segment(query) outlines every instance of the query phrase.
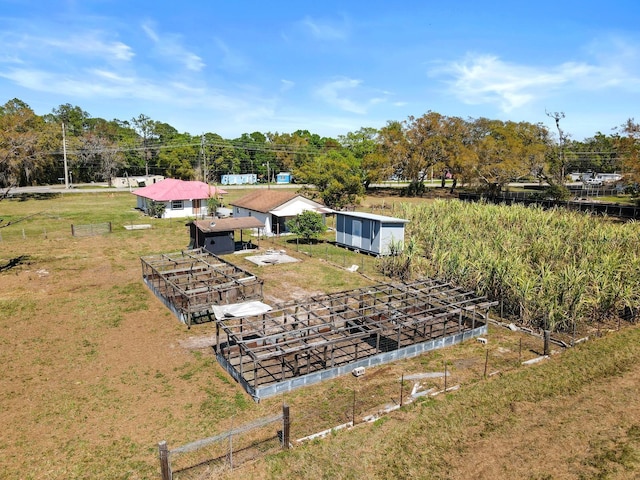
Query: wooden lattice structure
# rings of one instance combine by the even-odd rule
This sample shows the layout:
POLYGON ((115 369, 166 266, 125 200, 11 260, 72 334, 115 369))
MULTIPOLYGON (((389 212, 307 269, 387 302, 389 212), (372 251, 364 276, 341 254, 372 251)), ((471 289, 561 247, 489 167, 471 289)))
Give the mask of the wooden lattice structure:
POLYGON ((252 274, 201 248, 145 257, 141 258, 143 280, 147 285, 181 321, 189 326, 204 320, 212 320, 212 306, 229 304, 253 300, 263 300, 263 281, 252 274))
POLYGON ((489 308, 497 303, 446 283, 428 279, 409 284, 384 284, 310 298, 304 302, 288 303, 276 306, 270 312, 253 317, 223 318, 216 323, 216 355, 222 366, 257 400, 301 386, 344 374, 359 366, 370 366, 416 355, 429 350, 449 345, 486 333, 489 308))

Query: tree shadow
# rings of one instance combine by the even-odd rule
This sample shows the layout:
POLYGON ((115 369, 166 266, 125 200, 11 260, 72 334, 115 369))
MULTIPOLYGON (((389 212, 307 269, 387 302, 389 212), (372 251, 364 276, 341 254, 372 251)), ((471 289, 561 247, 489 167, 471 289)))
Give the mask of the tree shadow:
POLYGON ((0 272, 6 271, 11 269, 22 264, 26 263, 29 257, 26 255, 20 255, 22 256, 15 257, 9 260, 4 264, 0 264, 0 272))

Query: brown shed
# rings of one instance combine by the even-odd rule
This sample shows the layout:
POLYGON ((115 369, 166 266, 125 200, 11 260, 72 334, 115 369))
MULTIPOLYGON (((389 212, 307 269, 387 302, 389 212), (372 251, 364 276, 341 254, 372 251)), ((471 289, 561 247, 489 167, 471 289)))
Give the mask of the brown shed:
MULTIPOLYGON (((190 241, 189 248, 203 248, 209 252, 218 255, 232 253, 237 250, 234 235, 235 230, 255 229, 259 230, 265 227, 264 223, 254 217, 232 217, 230 218, 215 218, 211 220, 199 220, 193 221, 188 224, 190 228, 190 241)), ((241 238, 240 243, 244 244, 241 232, 241 238)))

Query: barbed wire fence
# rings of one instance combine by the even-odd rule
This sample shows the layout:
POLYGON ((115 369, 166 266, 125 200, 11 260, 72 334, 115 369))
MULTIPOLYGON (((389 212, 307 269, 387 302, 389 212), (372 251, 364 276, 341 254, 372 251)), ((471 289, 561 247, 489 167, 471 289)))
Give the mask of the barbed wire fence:
MULTIPOLYGON (((353 372, 354 378, 348 386, 342 385, 326 391, 323 397, 312 402, 313 406, 299 405, 291 409, 283 402, 283 412, 236 426, 237 416, 229 419, 226 430, 219 434, 170 449, 165 441, 158 444, 162 480, 212 480, 224 472, 239 468, 260 458, 312 441, 318 440, 339 431, 382 420, 394 411, 415 402, 419 402, 442 394, 455 392, 479 381, 487 381, 511 371, 539 363, 549 356, 543 354, 543 339, 524 331, 510 333, 508 341, 496 341, 490 344, 486 338, 475 338, 471 354, 454 355, 441 358, 425 367, 427 371, 403 373, 397 378, 385 378, 377 372, 353 372)), ((495 328, 509 330, 508 326, 496 324, 495 328)))

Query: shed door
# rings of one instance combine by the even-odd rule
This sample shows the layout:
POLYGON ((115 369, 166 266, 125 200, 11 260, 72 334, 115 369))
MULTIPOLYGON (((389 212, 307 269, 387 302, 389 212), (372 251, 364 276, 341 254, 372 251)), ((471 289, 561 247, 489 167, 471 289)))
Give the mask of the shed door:
POLYGON ((353 220, 352 227, 352 246, 356 248, 361 248, 362 244, 362 220, 353 220))

